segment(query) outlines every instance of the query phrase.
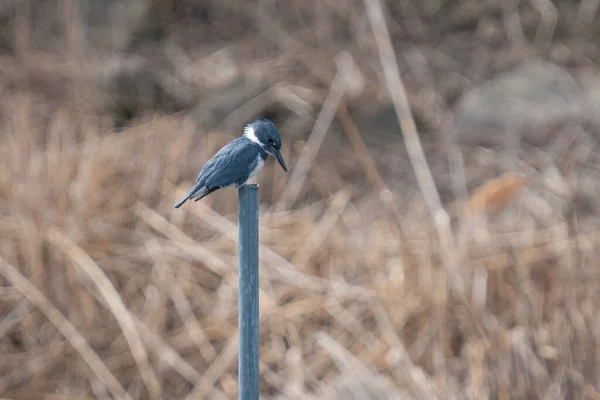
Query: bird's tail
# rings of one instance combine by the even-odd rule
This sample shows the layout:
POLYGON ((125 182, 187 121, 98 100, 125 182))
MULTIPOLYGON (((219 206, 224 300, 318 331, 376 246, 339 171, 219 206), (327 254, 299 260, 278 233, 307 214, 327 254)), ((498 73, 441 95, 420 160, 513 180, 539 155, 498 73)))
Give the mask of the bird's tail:
POLYGON ((192 198, 194 198, 196 201, 207 195, 207 194, 211 192, 209 191, 201 185, 197 186, 195 186, 191 188, 189 192, 176 204, 175 204, 174 208, 178 208, 182 205, 188 200, 192 198))
POLYGON ((174 205, 174 208, 178 208, 182 205, 193 195, 193 191, 191 189, 181 200, 174 205))

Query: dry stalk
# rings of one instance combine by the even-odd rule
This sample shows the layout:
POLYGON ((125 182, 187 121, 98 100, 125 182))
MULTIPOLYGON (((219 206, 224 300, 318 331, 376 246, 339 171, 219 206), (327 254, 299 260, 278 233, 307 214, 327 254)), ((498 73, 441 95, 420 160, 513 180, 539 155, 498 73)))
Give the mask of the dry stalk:
POLYGON ((377 168, 373 159, 370 154, 368 149, 362 138, 358 128, 352 119, 347 107, 345 103, 342 102, 338 109, 337 115, 342 129, 347 135, 351 145, 356 153, 366 175, 378 192, 387 187, 387 186, 377 168))
MULTIPOLYGON (((318 293, 330 289, 343 293, 349 296, 355 296, 359 298, 369 298, 375 295, 374 291, 339 281, 335 281, 305 274, 300 271, 290 262, 264 244, 259 243, 259 253, 263 262, 272 270, 278 274, 281 281, 294 286, 300 286, 309 291, 318 293)), ((237 229, 236 225, 201 202, 198 202, 196 207, 191 209, 191 213, 210 225, 219 232, 233 240, 237 240, 237 229)), ((176 194, 184 192, 181 191, 176 194)))
POLYGON ((60 340, 50 345, 33 350, 28 362, 14 369, 0 380, 0 393, 4 393, 11 388, 25 382, 35 376, 51 369, 65 357, 66 344, 64 340, 60 340))
MULTIPOLYGON (((17 305, 4 315, 0 321, 0 337, 3 337, 15 327, 20 321, 23 316, 28 313, 31 307, 30 303, 26 300, 21 300, 17 305)), ((18 292, 15 295, 20 296, 18 292)), ((8 299, 1 299, 4 300, 10 300, 8 299)))
POLYGON ((18 290, 30 300, 48 319, 74 347, 79 353, 87 364, 100 380, 116 398, 132 400, 118 381, 96 354, 84 337, 52 304, 48 298, 34 286, 13 266, 0 256, 0 273, 18 290))
POLYGON ((144 340, 148 345, 157 355, 160 359, 168 365, 190 383, 195 383, 201 378, 201 374, 176 352, 173 348, 168 345, 156 334, 150 331, 150 329, 141 321, 134 316, 138 330, 139 330, 144 340))
POLYGON ((80 268, 85 272, 95 285, 117 321, 131 349, 133 357, 138 365, 143 380, 148 390, 150 397, 154 399, 161 399, 161 389, 157 378, 149 363, 148 356, 145 348, 132 316, 125 306, 119 294, 106 275, 88 254, 86 253, 69 238, 55 229, 51 229, 48 236, 51 243, 60 248, 75 261, 80 268))
POLYGON ((399 228, 401 229, 401 222, 402 218, 398 210, 398 206, 387 184, 384 180, 376 166, 362 138, 359 130, 352 118, 348 110, 346 105, 342 102, 339 107, 338 112, 338 117, 341 127, 348 137, 351 144, 357 155, 365 173, 370 180, 376 190, 379 194, 379 198, 382 202, 391 216, 395 218, 399 228))
POLYGON ((358 392, 354 392, 356 398, 366 399, 373 398, 370 394, 370 387, 380 388, 382 392, 390 395, 398 392, 392 381, 380 375, 375 375, 350 353, 347 350, 344 346, 324 332, 318 332, 315 336, 318 345, 324 348, 333 358, 339 367, 351 380, 363 383, 360 385, 353 385, 351 388, 358 392))
POLYGON ((426 202, 438 232, 444 254, 445 266, 450 275, 449 283, 462 297, 465 293, 464 284, 457 271, 456 252, 454 245, 454 240, 450 225, 450 218, 443 206, 421 145, 402 80, 380 1, 376 0, 365 0, 366 8, 379 52, 384 73, 388 87, 405 141, 406 147, 422 193, 426 202))
POLYGON ((331 205, 310 236, 306 238, 305 242, 298 250, 292 260, 292 264, 301 267, 311 259, 323 244, 331 231, 337 223, 339 218, 344 211, 350 199, 350 197, 346 191, 341 191, 334 195, 331 201, 331 205))
MULTIPOLYGON (((149 225, 167 237, 171 239, 174 244, 186 253, 200 261, 213 272, 227 281, 232 288, 237 289, 239 283, 235 273, 236 269, 232 266, 226 263, 216 254, 198 242, 188 236, 155 211, 140 202, 134 209, 136 213, 149 225)), ((272 304, 273 300, 267 294, 264 289, 259 289, 260 301, 264 304, 272 304)), ((234 240, 237 236, 231 236, 234 240)))
POLYGON ((170 295, 173 302, 189 333, 190 339, 195 343, 203 357, 208 362, 214 360, 217 354, 214 348, 207 339, 204 330, 194 315, 190 304, 183 291, 179 285, 173 284, 170 289, 170 295))
POLYGON ((515 47, 524 48, 528 45, 519 13, 518 6, 519 0, 507 0, 502 3, 502 14, 506 32, 515 47))
POLYGON ((237 285, 237 279, 234 273, 234 268, 228 264, 211 251, 201 244, 195 241, 155 211, 144 204, 140 202, 134 207, 134 212, 145 222, 151 227, 162 234, 183 250, 204 263, 211 271, 227 280, 230 285, 237 285))
POLYGON ((233 362, 238 350, 238 330, 230 337, 228 342, 224 349, 209 367, 192 391, 186 398, 186 400, 203 399, 210 393, 219 377, 223 374, 232 362, 233 362))
POLYGON ((275 208, 276 212, 292 207, 297 199, 310 169, 323 142, 344 94, 352 73, 353 64, 347 52, 341 52, 336 58, 338 70, 317 120, 290 177, 281 199, 275 208))
POLYGON ((581 34, 589 29, 596 17, 597 12, 600 5, 600 0, 584 0, 579 3, 580 4, 577 11, 577 15, 576 19, 578 23, 575 29, 576 29, 579 34, 581 34))

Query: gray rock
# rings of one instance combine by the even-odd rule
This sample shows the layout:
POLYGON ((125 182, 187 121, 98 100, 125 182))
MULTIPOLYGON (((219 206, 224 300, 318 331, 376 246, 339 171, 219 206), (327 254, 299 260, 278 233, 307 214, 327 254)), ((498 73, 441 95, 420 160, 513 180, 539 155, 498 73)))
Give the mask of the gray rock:
POLYGON ((454 109, 453 126, 451 130, 451 138, 455 143, 489 146, 518 143, 523 140, 538 145, 544 142, 549 127, 580 115, 585 102, 582 90, 570 74, 555 64, 535 62, 519 67, 500 76, 481 86, 466 93, 460 100, 454 109))

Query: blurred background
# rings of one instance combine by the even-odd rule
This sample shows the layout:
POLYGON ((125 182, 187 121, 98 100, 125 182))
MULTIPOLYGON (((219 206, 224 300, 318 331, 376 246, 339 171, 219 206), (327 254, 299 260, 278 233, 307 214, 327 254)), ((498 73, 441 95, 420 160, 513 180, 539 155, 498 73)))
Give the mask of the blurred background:
POLYGON ((174 211, 173 204, 189 189, 204 162, 259 114, 272 119, 281 133, 288 174, 270 159, 259 175, 261 210, 260 237, 261 397, 270 399, 600 399, 600 304, 599 227, 600 159, 598 151, 600 91, 600 0, 515 0, 281 1, 185 0, 1 0, 0 15, 0 397, 14 399, 237 399, 237 195, 229 188, 174 211), (404 115, 402 132, 394 100, 405 91, 420 143, 413 141, 409 114, 404 115), (379 5, 386 20, 376 19, 379 5))

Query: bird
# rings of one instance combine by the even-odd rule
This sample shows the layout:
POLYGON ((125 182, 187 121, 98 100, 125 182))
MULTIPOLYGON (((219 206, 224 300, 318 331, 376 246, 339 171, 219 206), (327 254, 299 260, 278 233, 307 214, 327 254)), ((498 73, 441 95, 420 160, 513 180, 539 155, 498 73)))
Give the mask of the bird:
POLYGON ((281 154, 281 139, 279 133, 274 125, 269 119, 262 117, 257 117, 254 121, 246 125, 243 131, 243 135, 231 141, 217 152, 211 159, 207 161, 201 169, 194 184, 187 194, 173 206, 178 209, 188 200, 198 201, 217 190, 222 188, 231 187, 238 188, 244 185, 261 170, 268 155, 274 155, 283 170, 287 172, 287 167, 281 154))

